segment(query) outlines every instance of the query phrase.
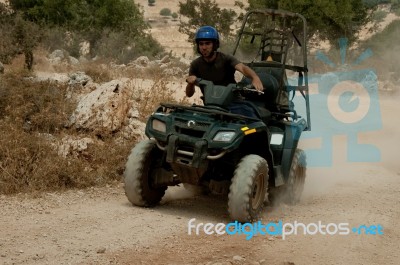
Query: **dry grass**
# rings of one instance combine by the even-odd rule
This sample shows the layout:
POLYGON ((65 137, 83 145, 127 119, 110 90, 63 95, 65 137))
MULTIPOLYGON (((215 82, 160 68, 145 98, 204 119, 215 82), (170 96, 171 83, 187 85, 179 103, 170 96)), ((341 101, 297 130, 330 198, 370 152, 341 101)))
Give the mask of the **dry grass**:
POLYGON ((136 89, 134 95, 134 99, 138 104, 138 108, 140 111, 139 116, 139 120, 146 121, 147 119, 155 109, 161 102, 177 103, 182 104, 189 104, 188 99, 184 98, 177 100, 175 96, 177 92, 176 89, 168 87, 167 82, 163 79, 159 78, 155 80, 150 89, 144 88, 140 88, 136 89))
MULTIPOLYGON (((23 67, 23 58, 19 57, 6 67, 6 73, 0 77, 0 143, 0 194, 12 194, 22 192, 36 192, 76 188, 82 188, 110 183, 121 180, 127 158, 130 151, 138 139, 126 139, 118 132, 99 135, 94 131, 79 131, 65 126, 76 106, 77 102, 69 101, 66 97, 68 86, 57 82, 43 82, 33 81, 34 73, 26 71, 23 67), (61 139, 66 136, 72 136, 76 138, 83 138, 88 137, 95 140, 93 144, 89 144, 87 149, 65 157, 60 156, 56 147, 60 145, 61 139)), ((175 90, 167 86, 167 81, 159 76, 159 69, 150 69, 139 76, 143 78, 151 78, 151 88, 136 86, 133 92, 133 99, 136 103, 141 121, 146 121, 147 117, 152 113, 160 102, 176 102, 175 90)), ((58 70, 49 66, 43 58, 44 52, 38 50, 35 69, 53 72, 58 71, 66 73, 80 70, 91 76, 95 82, 100 83, 123 77, 139 77, 138 73, 133 69, 127 68, 123 70, 116 68, 105 67, 106 62, 92 62, 71 67, 58 66, 58 70)), ((179 103, 188 103, 183 99, 179 103)))

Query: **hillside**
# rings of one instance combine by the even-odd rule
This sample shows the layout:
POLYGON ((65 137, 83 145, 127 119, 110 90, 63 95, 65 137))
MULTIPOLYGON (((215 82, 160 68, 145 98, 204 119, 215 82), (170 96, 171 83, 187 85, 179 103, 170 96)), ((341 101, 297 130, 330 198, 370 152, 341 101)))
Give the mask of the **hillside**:
MULTIPOLYGON (((140 0, 136 2, 143 6, 145 18, 149 21, 151 26, 152 26, 151 33, 165 48, 167 52, 172 51, 172 54, 179 56, 185 55, 188 59, 196 55, 193 52, 193 44, 187 41, 187 36, 178 31, 179 25, 179 17, 177 21, 172 21, 171 18, 166 19, 160 16, 160 11, 164 8, 169 8, 173 14, 173 12, 179 13, 179 0, 158 0, 154 6, 148 6, 148 0, 140 0)), ((238 14, 241 10, 234 5, 235 1, 231 0, 216 1, 220 8, 234 9, 238 14)), ((247 3, 247 1, 241 0, 242 3, 247 3)))

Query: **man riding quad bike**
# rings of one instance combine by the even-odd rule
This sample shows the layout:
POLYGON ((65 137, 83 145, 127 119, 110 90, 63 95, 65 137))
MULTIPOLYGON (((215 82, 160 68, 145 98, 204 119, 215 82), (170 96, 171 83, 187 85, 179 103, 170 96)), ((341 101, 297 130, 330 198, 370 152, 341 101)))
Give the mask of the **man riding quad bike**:
POLYGON ((310 121, 306 51, 306 21, 301 15, 280 10, 252 10, 246 14, 235 45, 233 55, 240 52, 248 57, 254 54, 254 59, 244 64, 257 73, 264 86, 264 94, 251 88, 251 80, 245 77, 240 82, 223 85, 217 85, 208 80, 196 79, 195 83, 204 91, 204 106, 198 105, 187 106, 176 104, 162 103, 148 119, 146 127, 146 134, 149 139, 139 142, 132 150, 127 162, 124 174, 125 192, 132 205, 150 207, 160 202, 168 186, 175 186, 182 183, 211 188, 219 183, 229 183, 228 208, 231 219, 241 222, 250 222, 259 219, 265 201, 279 195, 288 203, 295 203, 299 201, 304 185, 306 164, 304 152, 297 147, 302 131, 310 130, 310 121), (306 118, 300 117, 295 110, 292 100, 296 91, 303 96, 306 108, 306 118), (256 116, 248 116, 234 113, 231 106, 243 104, 253 109, 256 116), (295 75, 297 80, 295 85, 288 83, 288 74, 295 75))

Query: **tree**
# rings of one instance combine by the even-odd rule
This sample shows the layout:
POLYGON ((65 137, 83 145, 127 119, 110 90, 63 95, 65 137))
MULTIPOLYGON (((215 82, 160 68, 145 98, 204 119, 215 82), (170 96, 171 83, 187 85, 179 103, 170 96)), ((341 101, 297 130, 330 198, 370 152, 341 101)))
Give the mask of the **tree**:
POLYGON ((206 25, 210 25, 215 27, 219 32, 222 38, 224 37, 228 38, 231 32, 230 26, 233 24, 236 14, 233 10, 229 9, 221 9, 214 0, 213 1, 209 0, 186 0, 186 2, 179 2, 179 13, 188 19, 185 21, 181 20, 179 27, 179 32, 183 33, 188 35, 188 41, 192 43, 196 30, 200 27, 206 25))
POLYGON ((0 62, 5 63, 9 63, 13 57, 17 54, 17 50, 14 44, 15 43, 15 39, 13 37, 10 33, 14 27, 12 14, 5 4, 4 3, 0 3, 0 34, 1 38, 0 45, 0 62))
MULTIPOLYGON (((337 40, 341 37, 346 37, 350 43, 355 41, 358 32, 370 19, 371 12, 367 12, 375 7, 376 4, 366 4, 364 0, 338 0, 334 1, 328 0, 269 0, 265 1, 261 0, 248 0, 249 6, 248 4, 247 10, 258 8, 269 8, 274 9, 278 8, 292 12, 301 14, 307 19, 308 25, 308 31, 309 37, 317 36, 319 40, 327 40, 333 45, 337 45, 337 40)), ((240 2, 235 4, 240 6, 240 2)))
POLYGON ((358 32, 369 20, 368 8, 363 4, 363 0, 342 0, 332 1, 328 0, 312 1, 299 1, 279 0, 279 6, 280 8, 289 10, 293 12, 297 12, 304 15, 308 22, 308 29, 310 36, 317 35, 319 39, 327 40, 332 44, 338 45, 337 40, 342 37, 346 37, 350 44, 356 40, 356 35, 358 32))
POLYGON ((75 36, 81 36, 83 41, 90 41, 91 52, 101 46, 100 40, 104 42, 104 37, 111 36, 111 33, 123 33, 119 35, 124 37, 119 40, 120 43, 128 44, 136 47, 136 51, 141 47, 154 47, 154 51, 160 52, 159 45, 154 45, 155 41, 147 32, 149 26, 144 20, 143 9, 132 0, 10 0, 10 6, 14 10, 22 13, 24 19, 46 27, 60 27, 69 32, 79 33, 75 36), (148 45, 143 44, 148 41, 148 45))
POLYGON ((15 40, 15 46, 17 47, 18 53, 23 53, 25 57, 25 66, 28 70, 32 70, 33 66, 34 57, 33 56, 33 51, 35 47, 39 44, 40 38, 42 33, 38 25, 29 21, 23 19, 18 13, 15 19, 15 24, 13 32, 13 36, 15 40))
MULTIPOLYGON (((277 9, 279 0, 248 0, 248 6, 246 9, 248 10, 254 9, 263 8, 277 9)), ((241 7, 239 8, 245 9, 245 6, 244 5, 241 1, 235 1, 235 5, 241 7)))
POLYGON ((25 58, 25 66, 28 70, 32 70, 33 64, 33 50, 39 43, 42 33, 41 29, 34 23, 24 20, 19 12, 14 12, 8 8, 4 3, 0 3, 0 34, 1 38, 0 47, 0 62, 9 63, 18 54, 24 54, 25 58))

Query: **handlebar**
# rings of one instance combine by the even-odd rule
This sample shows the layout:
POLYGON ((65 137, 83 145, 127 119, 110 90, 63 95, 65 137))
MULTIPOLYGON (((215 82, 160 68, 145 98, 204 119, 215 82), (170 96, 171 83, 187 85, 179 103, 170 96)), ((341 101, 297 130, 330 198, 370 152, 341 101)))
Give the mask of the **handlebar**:
POLYGON ((246 86, 239 90, 241 90, 253 92, 260 94, 264 94, 264 93, 263 91, 259 91, 256 89, 255 89, 253 85, 248 85, 246 86))
MULTIPOLYGON (((264 94, 264 92, 262 91, 258 91, 257 88, 256 90, 252 84, 250 84, 244 85, 240 83, 238 83, 237 82, 235 91, 245 91, 254 92, 260 94, 264 94)), ((201 78, 196 78, 195 84, 198 86, 200 86, 202 81, 205 82, 209 82, 213 83, 210 81, 208 81, 201 78)), ((204 83, 203 85, 205 85, 204 83)))

